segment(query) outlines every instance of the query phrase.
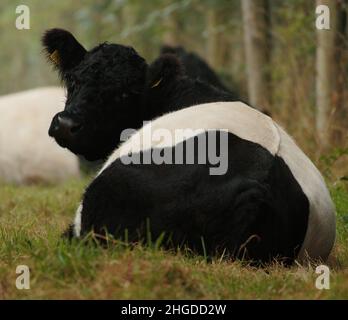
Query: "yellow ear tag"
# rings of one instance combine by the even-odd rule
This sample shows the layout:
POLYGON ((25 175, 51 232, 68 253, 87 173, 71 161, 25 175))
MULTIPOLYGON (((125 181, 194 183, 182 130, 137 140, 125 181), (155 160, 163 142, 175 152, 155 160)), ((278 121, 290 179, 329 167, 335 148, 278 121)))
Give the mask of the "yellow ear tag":
POLYGON ((161 83, 162 79, 162 78, 159 80, 151 86, 151 88, 155 88, 156 87, 161 83))
POLYGON ((52 61, 57 65, 59 65, 60 59, 59 54, 57 50, 55 50, 49 57, 51 61, 52 61))

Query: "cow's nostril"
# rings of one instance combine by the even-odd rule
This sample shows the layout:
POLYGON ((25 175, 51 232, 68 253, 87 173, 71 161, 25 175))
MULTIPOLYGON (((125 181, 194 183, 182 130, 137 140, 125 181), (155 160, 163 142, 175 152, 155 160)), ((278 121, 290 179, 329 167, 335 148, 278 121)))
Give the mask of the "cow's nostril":
POLYGON ((82 127, 83 126, 79 123, 75 121, 70 118, 62 117, 63 116, 58 116, 57 122, 58 122, 55 128, 55 129, 57 132, 61 132, 63 135, 67 136, 76 134, 82 127))
POLYGON ((81 130, 82 126, 81 124, 76 124, 75 126, 71 127, 70 131, 73 135, 74 134, 81 130))

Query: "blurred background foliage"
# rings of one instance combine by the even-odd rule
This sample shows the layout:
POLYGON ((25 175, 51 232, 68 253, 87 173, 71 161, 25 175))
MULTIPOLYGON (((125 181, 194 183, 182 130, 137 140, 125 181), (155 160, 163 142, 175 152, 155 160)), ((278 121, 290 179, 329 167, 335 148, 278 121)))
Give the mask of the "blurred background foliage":
MULTIPOLYGON (((184 46, 188 50, 197 52, 214 68, 227 85, 238 89, 243 97, 248 101, 247 66, 243 30, 242 5, 240 0, 150 0, 88 0, 80 1, 62 0, 58 1, 50 0, 41 1, 35 0, 0 0, 0 36, 1 50, 0 95, 34 87, 58 84, 56 74, 51 71, 43 56, 40 41, 42 33, 48 28, 57 27, 68 29, 88 48, 105 41, 131 45, 150 62, 158 56, 160 47, 165 43, 184 46), (16 30, 15 25, 15 7, 21 3, 30 6, 31 30, 16 30)), ((270 103, 268 107, 274 118, 278 121, 292 134, 302 147, 318 164, 324 153, 341 151, 337 166, 340 177, 347 166, 347 129, 340 141, 333 141, 324 147, 318 140, 318 134, 316 126, 316 55, 317 41, 315 23, 315 0, 268 0, 270 24, 270 49, 271 55, 268 67, 270 75, 270 103)), ((340 60, 345 85, 341 87, 344 97, 347 97, 348 64, 347 45, 347 38, 342 38, 343 49, 340 60)), ((347 110, 347 99, 344 99, 344 109, 347 110)), ((348 117, 343 121, 348 122, 348 117)))

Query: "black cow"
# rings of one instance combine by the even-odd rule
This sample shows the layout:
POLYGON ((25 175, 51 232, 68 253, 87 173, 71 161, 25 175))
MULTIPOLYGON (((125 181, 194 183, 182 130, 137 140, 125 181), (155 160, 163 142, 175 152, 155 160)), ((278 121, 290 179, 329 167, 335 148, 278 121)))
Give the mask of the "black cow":
POLYGON ((46 32, 43 38, 43 44, 50 59, 57 68, 67 88, 67 100, 65 110, 54 117, 49 132, 62 147, 67 147, 74 153, 83 155, 89 160, 105 159, 120 142, 119 137, 124 128, 140 128, 145 120, 150 120, 163 114, 193 105, 210 102, 221 101, 233 101, 237 99, 232 93, 224 91, 200 80, 188 77, 185 73, 181 63, 175 55, 169 54, 163 54, 149 66, 143 58, 139 56, 133 48, 115 44, 104 43, 87 52, 67 30, 53 29, 46 32))
POLYGON ((68 31, 53 29, 44 34, 43 42, 47 53, 59 71, 68 91, 65 110, 54 117, 49 132, 60 145, 91 159, 103 158, 111 154, 101 171, 89 186, 77 211, 74 223, 67 234, 80 238, 92 231, 103 239, 107 233, 132 242, 141 240, 151 233, 153 239, 160 238, 170 247, 184 245, 196 252, 211 255, 224 253, 228 256, 246 258, 259 262, 266 262, 278 257, 288 263, 305 257, 327 259, 335 240, 335 218, 333 205, 324 181, 317 169, 279 125, 270 118, 240 102, 234 102, 231 94, 200 81, 186 77, 178 60, 174 55, 163 55, 150 66, 131 48, 114 44, 103 44, 89 51, 85 50, 68 31), (157 118, 137 131, 124 129, 141 127, 143 120, 157 118))

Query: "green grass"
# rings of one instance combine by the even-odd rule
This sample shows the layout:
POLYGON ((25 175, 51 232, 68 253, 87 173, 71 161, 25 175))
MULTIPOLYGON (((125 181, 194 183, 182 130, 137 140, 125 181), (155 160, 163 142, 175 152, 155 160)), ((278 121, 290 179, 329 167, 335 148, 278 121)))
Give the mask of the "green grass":
POLYGON ((208 264, 203 257, 190 257, 179 252, 173 254, 154 247, 138 246, 132 249, 123 244, 115 244, 106 249, 95 246, 86 246, 80 243, 69 244, 59 240, 60 234, 72 219, 87 180, 70 182, 60 186, 30 186, 24 187, 0 186, 0 299, 74 298, 81 299, 251 299, 348 299, 348 193, 343 185, 331 187, 331 191, 338 210, 338 236, 336 246, 329 263, 331 270, 331 290, 321 290, 315 288, 316 275, 313 266, 304 267, 296 265, 286 269, 277 263, 264 269, 253 268, 243 263, 216 260, 208 264), (18 290, 15 285, 16 275, 16 265, 28 265, 31 272, 31 290, 18 290))

